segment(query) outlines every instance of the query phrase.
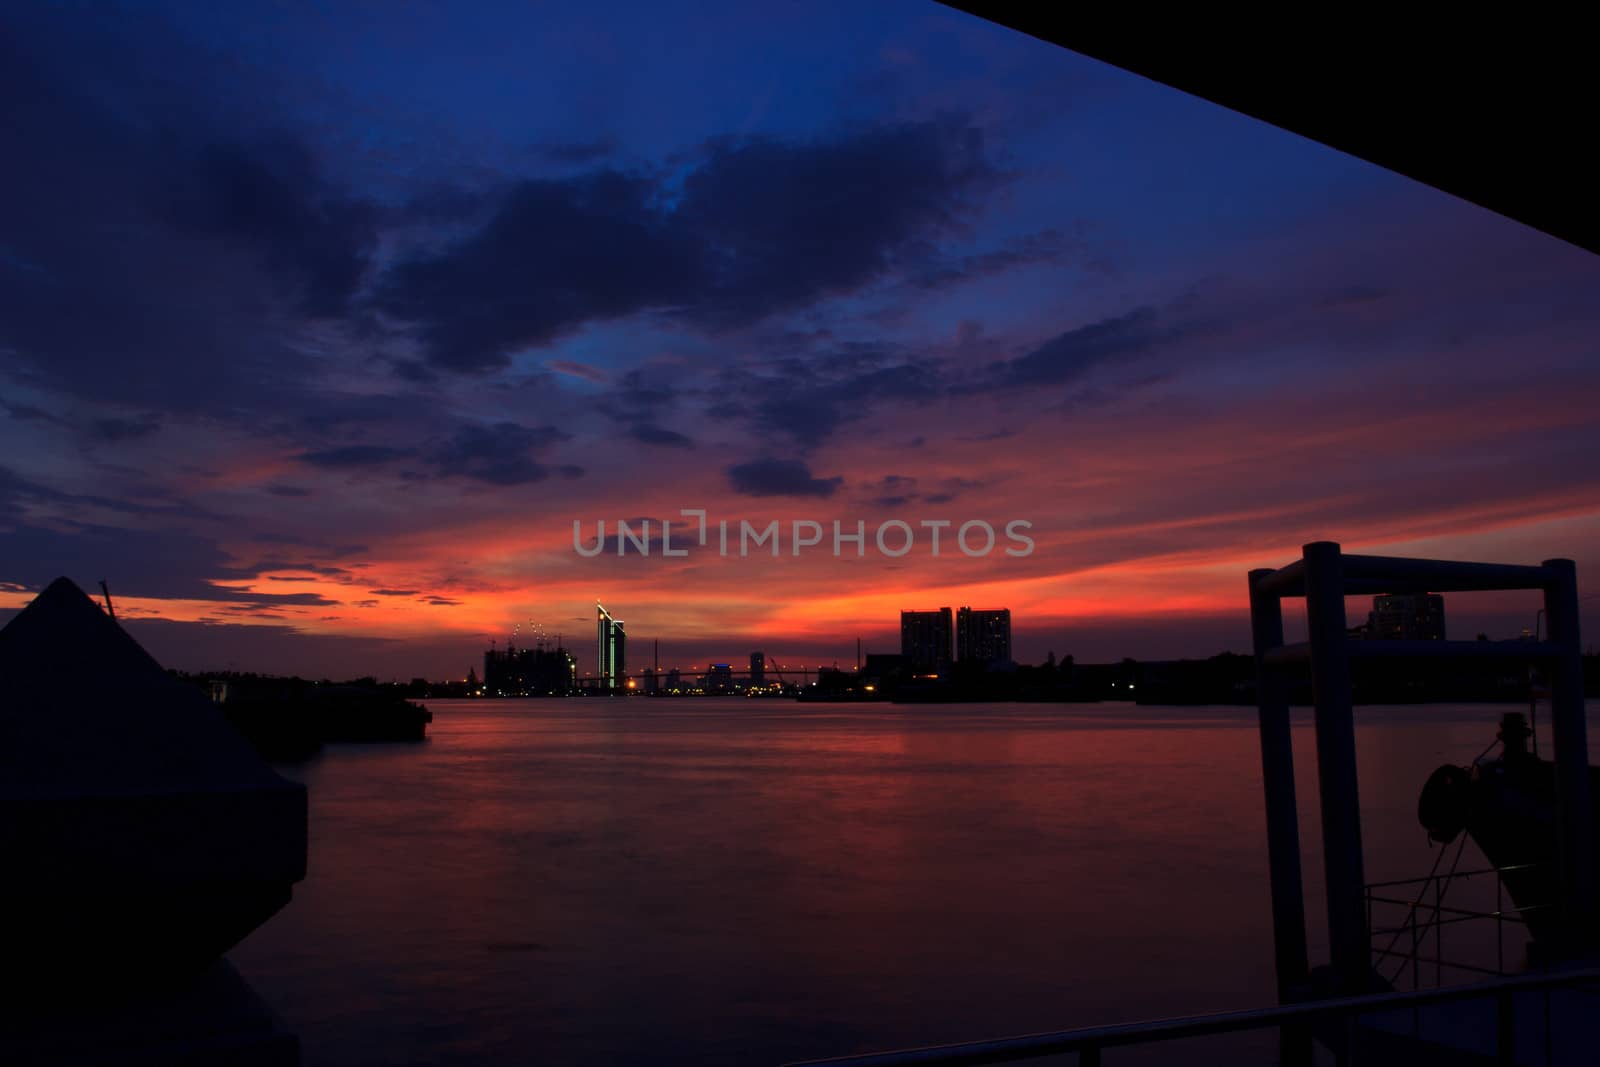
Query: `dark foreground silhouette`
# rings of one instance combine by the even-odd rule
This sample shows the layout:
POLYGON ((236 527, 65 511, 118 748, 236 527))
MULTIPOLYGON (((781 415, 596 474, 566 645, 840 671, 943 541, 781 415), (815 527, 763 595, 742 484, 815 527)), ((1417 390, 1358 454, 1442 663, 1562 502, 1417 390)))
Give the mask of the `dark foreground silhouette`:
MULTIPOLYGON (((18 1062, 74 1032, 80 1044, 106 1020, 157 1017, 179 1001, 242 1003, 220 957, 284 906, 305 874, 307 825, 306 789, 272 771, 202 693, 173 679, 120 626, 68 579, 55 581, 0 632, 0 845, 7 876, 0 884, 9 982, 0 1060, 18 1062)), ((119 1029, 111 1062, 143 1062, 119 1029)), ((205 1024, 214 1032, 229 1025, 224 1015, 205 1024)), ((183 1027, 170 1023, 161 1027, 169 1036, 183 1027)))

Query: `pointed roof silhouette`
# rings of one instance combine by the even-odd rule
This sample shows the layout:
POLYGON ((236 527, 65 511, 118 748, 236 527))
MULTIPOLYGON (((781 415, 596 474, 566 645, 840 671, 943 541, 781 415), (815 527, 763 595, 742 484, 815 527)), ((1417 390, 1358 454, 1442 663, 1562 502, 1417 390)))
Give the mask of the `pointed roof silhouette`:
POLYGON ((68 578, 58 578, 0 631, 0 795, 168 791, 288 784, 265 764, 201 691, 173 678, 115 621, 68 578))
POLYGON ((0 882, 0 925, 12 974, 26 975, 29 1012, 92 997, 117 996, 191 980, 290 901, 292 886, 306 875, 307 805, 304 786, 281 777, 262 761, 202 691, 171 677, 127 632, 72 582, 62 577, 0 629, 0 860, 9 876, 0 882))

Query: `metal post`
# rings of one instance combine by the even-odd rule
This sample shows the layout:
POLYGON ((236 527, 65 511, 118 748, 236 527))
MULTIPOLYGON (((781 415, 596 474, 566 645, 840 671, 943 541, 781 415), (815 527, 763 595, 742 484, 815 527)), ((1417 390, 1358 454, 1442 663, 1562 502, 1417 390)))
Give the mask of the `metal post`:
POLYGON ((1364 877, 1353 716, 1344 601, 1344 580, 1340 546, 1332 541, 1305 544, 1303 554, 1321 806, 1329 933, 1333 966, 1343 994, 1366 992, 1371 983, 1370 942, 1363 905, 1364 877))
POLYGON ((1508 1067, 1516 1067, 1515 1049, 1515 1004, 1512 992, 1502 991, 1497 996, 1497 1062, 1508 1067))
POLYGON ((1595 933, 1595 860, 1579 625, 1579 613, 1575 564, 1572 560, 1554 559, 1542 563, 1551 577, 1544 589, 1549 641, 1559 649, 1550 667, 1552 748, 1558 787, 1558 816, 1562 873, 1561 908, 1574 945, 1581 951, 1592 946, 1595 933))
POLYGON ((1266 652, 1283 645, 1282 606, 1278 596, 1257 591, 1258 580, 1274 572, 1265 568, 1250 572, 1250 599, 1257 682, 1258 718, 1265 800, 1269 876, 1279 1003, 1288 1003, 1308 978, 1308 957, 1289 706, 1285 681, 1281 672, 1265 668, 1260 659, 1266 652))

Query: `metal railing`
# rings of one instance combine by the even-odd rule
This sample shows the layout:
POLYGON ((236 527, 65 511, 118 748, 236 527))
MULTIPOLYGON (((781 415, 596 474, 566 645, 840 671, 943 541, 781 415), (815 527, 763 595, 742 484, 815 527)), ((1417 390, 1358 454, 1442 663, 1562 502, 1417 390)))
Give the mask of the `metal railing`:
POLYGON ((1366 886, 1367 921, 1374 943, 1372 965, 1393 983, 1409 968, 1412 990, 1422 987, 1422 965, 1432 965, 1435 986, 1443 986, 1443 973, 1446 968, 1482 975, 1505 976, 1505 924, 1526 927, 1528 913, 1550 910, 1554 905, 1507 906, 1504 873, 1532 870, 1534 865, 1524 864, 1459 872, 1434 873, 1425 877, 1374 883, 1366 886), (1496 923, 1494 967, 1444 957, 1443 926, 1488 921, 1496 923), (1487 911, 1445 905, 1443 896, 1450 883, 1458 879, 1465 882, 1488 875, 1495 879, 1495 909, 1487 911), (1374 926, 1376 908, 1380 907, 1404 907, 1406 914, 1397 926, 1374 926), (1418 890, 1411 898, 1390 896, 1378 891, 1399 891, 1409 886, 1418 890), (1392 974, 1384 973, 1387 965, 1398 960, 1402 966, 1392 974), (1424 955, 1430 935, 1433 942, 1433 956, 1424 955), (1418 918, 1422 911, 1429 912, 1426 921, 1418 918), (1377 943, 1386 939, 1387 943, 1380 948, 1377 943))
MULTIPOLYGON (((1544 991, 1547 1035, 1550 1010, 1548 999, 1550 991, 1600 982, 1600 967, 1504 977, 1469 985, 1338 998, 1267 1008, 1085 1028, 956 1044, 791 1063, 787 1067, 909 1067, 998 1064, 1075 1053, 1082 1067, 1100 1067, 1104 1049, 1212 1036, 1273 1028, 1307 1035, 1320 1024, 1341 1023, 1352 1029, 1359 1016, 1431 1005, 1490 998, 1495 1001, 1498 1063, 1516 1064, 1516 994, 1544 991)), ((1303 1047, 1303 1062, 1309 1062, 1309 1038, 1303 1047)), ((1550 1059, 1548 1035, 1545 1059, 1550 1059)))

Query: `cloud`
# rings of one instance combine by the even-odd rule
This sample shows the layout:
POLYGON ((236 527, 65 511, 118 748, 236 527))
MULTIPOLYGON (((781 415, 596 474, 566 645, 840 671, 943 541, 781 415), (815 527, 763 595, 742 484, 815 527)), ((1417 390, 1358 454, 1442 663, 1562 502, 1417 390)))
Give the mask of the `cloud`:
POLYGON ((713 393, 718 398, 707 411, 714 417, 745 420, 752 429, 764 434, 776 431, 786 434, 805 452, 818 447, 852 422, 858 422, 884 404, 923 402, 938 397, 947 387, 947 370, 934 359, 908 356, 886 346, 834 344, 815 352, 767 363, 728 368, 719 375, 713 393))
POLYGON ((295 457, 299 462, 329 470, 353 470, 385 468, 403 460, 414 460, 423 470, 402 472, 402 477, 451 479, 458 478, 504 486, 541 482, 555 472, 568 479, 582 476, 582 468, 564 464, 553 470, 537 460, 534 455, 570 438, 569 434, 552 425, 529 427, 509 421, 488 424, 471 422, 459 424, 451 431, 424 444, 404 447, 388 444, 353 444, 301 452, 295 457))
MULTIPOLYGON (((602 169, 566 178, 521 181, 502 195, 488 221, 460 241, 406 255, 379 280, 373 302, 385 315, 411 325, 432 366, 466 373, 506 367, 515 351, 544 346, 590 324, 657 310, 712 330, 739 326, 860 288, 906 262, 925 260, 937 238, 975 208, 975 196, 999 179, 985 158, 980 132, 955 120, 867 126, 804 143, 766 138, 713 141, 674 193, 665 176, 602 169)), ((581 366, 563 360, 568 374, 581 366)))
POLYGON ((1023 356, 1002 362, 993 369, 992 384, 1009 387, 1055 385, 1080 379, 1099 366, 1120 357, 1143 353, 1153 348, 1169 335, 1158 328, 1158 316, 1154 308, 1142 307, 1126 313, 1065 331, 1023 356))
POLYGON ((581 165, 593 163, 615 153, 617 149, 617 143, 611 138, 598 138, 591 141, 559 143, 542 145, 535 149, 535 153, 542 159, 548 162, 560 165, 581 165))
POLYGON ((695 445, 692 439, 678 432, 666 429, 652 423, 639 423, 629 428, 628 435, 633 439, 647 444, 686 448, 691 448, 695 445))
POLYGON ((399 597, 408 597, 417 595, 420 591, 415 589, 402 589, 380 588, 367 590, 372 595, 378 596, 399 597))
POLYGON ((414 325, 430 363, 442 369, 470 372, 504 368, 513 350, 543 345, 586 324, 690 300, 703 274, 698 245, 656 206, 658 190, 649 179, 613 171, 602 171, 562 180, 528 180, 514 187, 485 226, 463 241, 437 252, 415 254, 394 266, 380 282, 375 302, 384 313, 414 325))
POLYGON ((316 318, 342 315, 359 286, 376 243, 377 212, 369 203, 340 193, 322 179, 311 151, 295 137, 280 133, 262 136, 253 141, 207 139, 174 152, 159 211, 180 234, 248 246, 273 278, 289 293, 302 313, 316 318))
POLYGON ((63 574, 91 590, 102 577, 109 582, 114 596, 153 597, 238 602, 259 605, 332 605, 338 602, 314 593, 258 593, 215 583, 253 580, 259 570, 238 567, 214 539, 187 530, 167 528, 143 529, 74 522, 56 522, 49 526, 20 521, 0 531, 0 580, 39 589, 63 574))
POLYGON ((1 403, 10 417, 18 421, 40 421, 55 424, 60 424, 63 420, 51 413, 35 406, 23 404, 1 403))
POLYGON ((549 361, 545 365, 552 370, 598 384, 606 384, 610 382, 611 376, 603 370, 580 362, 558 359, 549 361))
POLYGON ((411 450, 375 445, 351 445, 300 453, 296 458, 301 462, 314 466, 332 469, 352 469, 382 466, 414 454, 411 450))
POLYGON ((867 125, 829 138, 797 143, 768 138, 713 141, 707 161, 687 177, 679 215, 684 225, 705 239, 712 273, 712 296, 688 310, 693 319, 720 324, 751 323, 779 311, 806 306, 825 296, 853 291, 905 264, 926 258, 935 240, 960 221, 971 208, 973 197, 994 187, 1000 176, 986 159, 980 131, 957 120, 867 125))
MULTIPOLYGON (((1025 266, 1058 262, 1082 250, 1082 242, 1056 229, 1047 229, 1011 240, 998 249, 952 258, 942 257, 910 275, 907 280, 910 285, 920 289, 933 290, 997 275, 1025 266)), ((963 322, 974 340, 977 331, 963 322)))
MULTIPOLYGON (((221 58, 197 51, 156 18, 108 11, 88 20, 48 8, 8 14, 0 40, 0 96, 10 103, 0 129, 0 157, 14 162, 0 177, 0 231, 6 234, 7 254, 0 258, 0 348, 6 348, 9 376, 84 399, 131 403, 162 412, 276 410, 308 395, 308 357, 296 343, 302 317, 341 316, 364 275, 377 232, 371 208, 328 182, 307 142, 292 130, 272 127, 269 88, 221 58)), ((125 440, 138 423, 98 427, 110 440, 125 440)))
POLYGON ((150 436, 160 429, 159 421, 150 417, 131 419, 113 417, 93 420, 88 426, 90 436, 97 440, 108 442, 120 442, 150 436))
POLYGON ((813 476, 808 466, 802 461, 763 458, 728 467, 726 472, 734 492, 750 496, 832 497, 844 482, 842 477, 817 478, 813 476))
POLYGON ((461 427, 447 441, 428 452, 425 458, 434 465, 441 477, 463 477, 500 486, 511 486, 541 481, 550 476, 550 469, 532 458, 532 454, 560 441, 568 440, 570 435, 552 426, 527 427, 511 422, 503 422, 488 426, 472 424, 461 427))

